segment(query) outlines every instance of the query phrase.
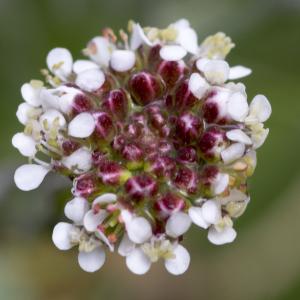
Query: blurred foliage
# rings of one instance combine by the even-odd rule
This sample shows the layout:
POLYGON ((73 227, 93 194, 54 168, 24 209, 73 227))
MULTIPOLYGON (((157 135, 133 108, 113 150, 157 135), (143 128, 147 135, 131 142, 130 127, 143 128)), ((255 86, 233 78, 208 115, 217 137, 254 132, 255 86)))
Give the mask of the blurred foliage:
POLYGON ((0 150, 0 299, 10 300, 19 299, 112 299, 212 299, 250 300, 270 299, 279 300, 300 299, 300 242, 299 238, 300 218, 300 159, 299 86, 300 0, 247 0, 243 1, 231 0, 140 1, 136 0, 111 1, 89 0, 0 0, 0 36, 1 70, 0 75, 1 101, 0 135, 2 140, 0 150), (237 222, 238 238, 234 244, 221 247, 210 246, 203 231, 195 230, 188 236, 186 242, 191 250, 192 262, 190 269, 183 277, 174 278, 167 274, 161 266, 155 266, 147 276, 139 277, 129 274, 122 259, 110 255, 103 269, 95 275, 83 273, 76 264, 76 253, 60 253, 51 243, 51 228, 61 215, 63 202, 71 195, 63 189, 68 183, 53 177, 48 178, 39 190, 28 193, 17 191, 13 184, 13 169, 23 160, 11 146, 11 136, 21 128, 15 117, 16 109, 21 100, 19 91, 21 84, 32 78, 41 78, 39 70, 45 66, 45 56, 50 49, 56 46, 68 47, 76 57, 80 57, 80 51, 91 37, 98 34, 103 27, 110 26, 115 30, 126 27, 128 19, 134 19, 145 25, 164 26, 181 17, 187 17, 199 33, 200 38, 220 30, 231 36, 237 45, 228 58, 231 64, 242 64, 253 69, 253 75, 244 80, 250 99, 257 93, 264 93, 272 103, 273 115, 267 124, 271 130, 268 140, 258 153, 258 168, 250 183, 252 200, 244 216, 237 222))

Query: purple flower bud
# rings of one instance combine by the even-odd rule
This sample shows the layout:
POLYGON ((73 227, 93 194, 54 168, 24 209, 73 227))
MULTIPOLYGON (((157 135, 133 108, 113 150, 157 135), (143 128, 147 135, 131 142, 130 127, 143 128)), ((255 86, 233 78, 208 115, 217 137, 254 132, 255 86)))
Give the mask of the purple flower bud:
POLYGON ((88 173, 86 173, 81 175, 75 179, 74 184, 73 191, 74 195, 83 197, 87 197, 91 195, 92 193, 96 191, 97 185, 97 180, 94 174, 88 173))
POLYGON ((167 178, 172 176, 174 173, 176 169, 176 162, 171 157, 165 156, 161 156, 157 155, 153 157, 147 162, 147 166, 146 168, 148 172, 152 172, 158 177, 163 177, 167 178))
POLYGON ((156 181, 151 177, 149 175, 143 174, 142 175, 138 175, 131 178, 127 181, 125 185, 125 189, 126 193, 130 196, 130 198, 136 201, 140 201, 148 197, 152 197, 155 196, 158 190, 158 186, 156 181))
POLYGON ((149 66, 153 71, 156 70, 157 66, 161 61, 160 52, 161 46, 160 44, 156 44, 150 49, 148 57, 148 64, 149 66))
POLYGON ((77 94, 74 99, 72 107, 72 111, 74 115, 76 115, 80 113, 90 111, 92 108, 92 103, 90 99, 84 94, 77 94))
POLYGON ((187 144, 197 140, 201 134, 203 126, 202 121, 200 118, 189 112, 188 112, 181 114, 178 118, 176 122, 175 130, 174 134, 175 138, 178 137, 182 142, 187 144))
POLYGON ((96 136, 100 138, 105 140, 109 140, 113 137, 114 133, 114 129, 113 122, 111 118, 107 113, 103 112, 97 112, 93 114, 96 120, 96 124, 95 131, 96 136))
POLYGON ((177 160, 182 163, 192 163, 196 161, 197 159, 197 153, 195 148, 191 146, 186 146, 188 147, 183 147, 178 150, 177 155, 177 160))
POLYGON ((98 166, 105 160, 106 160, 106 154, 100 151, 96 150, 92 153, 92 159, 93 165, 98 166))
POLYGON ((185 65, 184 62, 180 61, 163 61, 159 64, 157 72, 161 75, 168 89, 170 89, 175 86, 178 81, 183 77, 186 71, 185 65))
POLYGON ((191 194, 195 194, 198 190, 199 182, 199 175, 197 172, 190 169, 186 167, 183 167, 179 169, 173 182, 177 188, 181 189, 191 194))
POLYGON ((160 98, 164 90, 163 82, 159 78, 154 76, 148 72, 143 71, 132 75, 128 83, 130 92, 133 98, 138 104, 142 105, 146 105, 151 102, 160 98))
POLYGON ((182 198, 176 194, 169 192, 164 195, 158 198, 154 204, 154 208, 158 213, 159 217, 162 219, 166 219, 174 213, 177 212, 184 210, 185 206, 185 202, 183 198, 182 198))
POLYGON ((80 148, 80 144, 74 141, 70 140, 65 140, 64 142, 63 140, 62 147, 64 156, 68 156, 72 154, 75 151, 80 148))
POLYGON ((175 92, 174 99, 173 107, 177 110, 175 111, 182 110, 187 110, 194 106, 199 101, 192 93, 189 89, 189 80, 185 80, 180 83, 175 92))
POLYGON ((137 145, 134 143, 130 143, 126 145, 125 145, 122 150, 121 153, 122 157, 126 160, 131 161, 136 161, 134 162, 141 161, 143 157, 143 152, 141 148, 137 145))
POLYGON ((121 120, 126 117, 128 109, 128 100, 124 90, 120 89, 116 89, 109 92, 105 97, 102 104, 102 107, 112 114, 112 116, 116 118, 121 120))
POLYGON ((207 130, 207 131, 203 133, 199 141, 198 145, 201 152, 202 157, 207 160, 219 160, 221 151, 226 147, 227 142, 226 135, 224 131, 216 127, 212 127, 207 130))
POLYGON ((112 143, 112 147, 115 151, 120 152, 122 150, 126 143, 126 138, 122 135, 119 135, 115 136, 112 143))

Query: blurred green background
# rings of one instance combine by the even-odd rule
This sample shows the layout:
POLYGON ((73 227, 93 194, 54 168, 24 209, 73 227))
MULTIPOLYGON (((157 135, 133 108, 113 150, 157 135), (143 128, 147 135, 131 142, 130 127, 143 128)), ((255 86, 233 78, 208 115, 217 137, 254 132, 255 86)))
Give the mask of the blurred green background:
POLYGON ((268 299, 277 300, 300 299, 300 161, 299 157, 300 149, 300 0, 205 1, 193 0, 178 1, 114 0, 0 0, 0 52, 1 56, 0 89, 1 93, 0 126, 1 143, 0 152, 0 299, 10 300, 19 299, 55 299, 59 300, 76 299, 209 299, 253 300, 268 299), (128 19, 138 20, 143 25, 164 26, 181 17, 188 18, 198 32, 201 39, 220 30, 226 32, 237 45, 228 58, 231 64, 242 64, 253 69, 253 75, 244 80, 250 99, 257 93, 265 94, 273 105, 273 115, 266 125, 272 129, 266 143, 258 152, 258 167, 250 183, 252 200, 244 216, 236 222, 238 237, 234 244, 218 247, 209 244, 203 231, 193 229, 184 242, 191 251, 192 261, 189 271, 182 277, 173 277, 166 272, 161 264, 154 265, 150 273, 142 277, 131 275, 127 270, 123 259, 110 255, 102 270, 92 275, 79 270, 76 260, 76 251, 60 252, 51 243, 51 232, 53 225, 62 217, 62 207, 57 200, 69 197, 62 192, 65 183, 61 178, 50 176, 37 191, 26 193, 16 190, 12 178, 15 167, 26 161, 11 146, 11 136, 21 128, 15 117, 15 111, 21 100, 19 89, 22 83, 34 78, 41 78, 38 71, 45 66, 45 57, 49 49, 58 46, 69 48, 76 58, 80 58, 80 51, 89 39, 100 33, 101 27, 110 26, 115 30, 126 27, 128 19))

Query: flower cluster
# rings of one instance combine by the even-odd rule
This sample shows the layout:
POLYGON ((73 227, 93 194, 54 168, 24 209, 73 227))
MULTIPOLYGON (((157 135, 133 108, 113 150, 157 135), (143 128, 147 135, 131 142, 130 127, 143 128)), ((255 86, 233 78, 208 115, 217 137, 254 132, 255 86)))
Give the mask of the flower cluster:
POLYGON ((249 105, 244 84, 231 81, 251 74, 251 70, 242 66, 230 66, 224 59, 234 45, 229 37, 222 33, 215 34, 198 43, 197 35, 187 20, 182 19, 163 29, 151 27, 142 28, 138 23, 129 22, 128 33, 121 29, 117 37, 111 29, 103 29, 103 35, 92 38, 83 52, 88 59, 74 61, 69 51, 63 48, 55 48, 49 52, 46 60, 48 69, 42 71, 46 81, 33 80, 23 85, 21 91, 24 102, 19 105, 16 118, 25 126, 24 131, 13 135, 12 144, 30 161, 17 169, 14 177, 17 187, 25 191, 37 188, 50 171, 67 176, 72 182, 73 199, 66 203, 64 212, 69 221, 57 223, 53 231, 53 242, 60 250, 67 250, 78 245, 78 263, 84 271, 93 272, 101 268, 105 260, 105 250, 116 251, 125 258, 127 267, 135 274, 145 274, 153 263, 162 258, 168 272, 178 276, 186 271, 190 262, 189 252, 181 245, 182 238, 192 223, 208 231, 209 242, 218 245, 232 242, 237 236, 232 222, 243 213, 250 199, 247 187, 247 178, 252 175, 256 166, 256 151, 264 142, 269 132, 263 124, 271 115, 271 107, 265 95, 256 95, 249 105))

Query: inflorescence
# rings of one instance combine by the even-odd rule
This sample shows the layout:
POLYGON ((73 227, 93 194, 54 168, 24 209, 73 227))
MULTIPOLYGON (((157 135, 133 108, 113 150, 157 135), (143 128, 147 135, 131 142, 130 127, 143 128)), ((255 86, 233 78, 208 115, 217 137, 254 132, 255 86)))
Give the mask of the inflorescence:
POLYGON ((42 70, 46 82, 32 80, 22 86, 21 93, 24 100, 18 107, 17 117, 25 130, 14 135, 11 143, 30 161, 16 169, 14 179, 18 188, 25 191, 37 188, 48 173, 52 171, 68 177, 72 182, 73 199, 66 203, 64 213, 71 222, 59 222, 54 228, 52 238, 57 248, 65 251, 75 246, 79 248, 78 261, 81 268, 88 272, 93 272, 101 268, 105 260, 105 250, 116 251, 126 259, 126 265, 135 274, 145 274, 152 264, 162 258, 168 272, 178 276, 186 271, 190 262, 189 252, 181 245, 182 238, 192 223, 208 231, 209 242, 218 245, 232 242, 237 236, 232 222, 244 212, 250 199, 247 187, 247 178, 252 175, 256 166, 256 150, 264 143, 269 131, 263 124, 271 115, 271 106, 264 95, 255 95, 249 106, 244 84, 230 81, 249 75, 251 70, 242 66, 230 67, 225 58, 235 44, 223 32, 207 37, 199 46, 196 33, 187 20, 182 19, 162 29, 151 27, 142 28, 138 23, 129 22, 128 34, 121 29, 119 39, 110 28, 103 29, 103 34, 92 39, 82 53, 89 59, 74 61, 69 51, 63 48, 55 48, 49 52, 46 59, 48 70, 42 70))

